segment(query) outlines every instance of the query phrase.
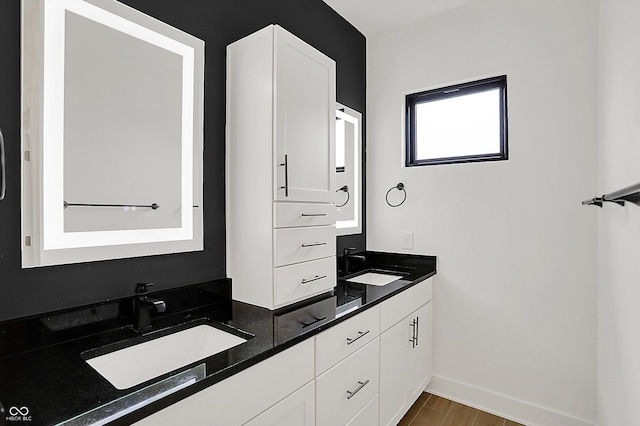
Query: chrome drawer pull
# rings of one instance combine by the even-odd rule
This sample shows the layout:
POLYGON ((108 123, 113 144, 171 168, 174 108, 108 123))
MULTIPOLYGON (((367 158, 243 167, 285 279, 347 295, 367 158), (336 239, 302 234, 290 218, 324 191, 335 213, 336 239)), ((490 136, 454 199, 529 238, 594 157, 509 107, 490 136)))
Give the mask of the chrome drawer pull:
POLYGON ((368 379, 364 382, 358 381, 359 386, 353 391, 347 391, 347 399, 351 399, 357 393, 366 385, 369 383, 369 379, 368 379))
POLYGON ((414 319, 410 325, 413 328, 412 333, 412 338, 409 340, 412 344, 412 348, 414 348, 416 347, 418 338, 417 337, 417 321, 414 319))
POLYGON ((370 332, 370 330, 364 331, 366 332, 358 331, 358 335, 359 334, 356 338, 347 338, 347 345, 349 345, 353 343, 364 336, 370 332))
POLYGON ((327 319, 327 316, 326 316, 319 318, 313 316, 311 317, 315 320, 313 321, 308 323, 302 322, 304 321, 299 321, 302 326, 302 328, 306 328, 306 327, 310 326, 319 322, 327 319))
POLYGON ((328 244, 325 242, 316 242, 312 243, 304 243, 300 246, 305 247, 309 247, 325 245, 328 244))
POLYGON ((279 164, 280 166, 284 166, 285 170, 285 185, 280 187, 280 189, 284 189, 285 191, 285 197, 288 197, 289 188, 288 181, 288 157, 289 156, 285 155, 284 162, 279 164))
POLYGON ((327 214, 325 213, 310 214, 302 213, 301 216, 304 217, 312 217, 327 216, 327 214))
POLYGON ((310 279, 303 279, 301 283, 302 284, 307 284, 312 282, 315 281, 323 279, 327 277, 326 275, 320 276, 316 275, 314 278, 310 279))

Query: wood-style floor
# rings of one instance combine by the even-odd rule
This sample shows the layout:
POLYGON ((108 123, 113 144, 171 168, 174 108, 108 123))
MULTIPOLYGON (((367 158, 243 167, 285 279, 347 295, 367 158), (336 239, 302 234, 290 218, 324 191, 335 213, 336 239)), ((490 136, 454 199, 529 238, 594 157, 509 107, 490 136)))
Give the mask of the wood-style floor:
POLYGON ((398 426, 498 426, 524 426, 519 423, 514 422, 474 408, 457 403, 435 395, 424 392, 399 423, 398 426))

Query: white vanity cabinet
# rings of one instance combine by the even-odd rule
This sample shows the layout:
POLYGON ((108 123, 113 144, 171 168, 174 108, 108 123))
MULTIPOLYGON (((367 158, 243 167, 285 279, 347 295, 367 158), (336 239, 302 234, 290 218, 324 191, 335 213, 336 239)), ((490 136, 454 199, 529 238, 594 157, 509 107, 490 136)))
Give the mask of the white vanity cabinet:
POLYGON ((191 425, 300 426, 357 426, 396 425, 427 386, 431 378, 431 355, 432 277, 373 307, 367 309, 292 347, 164 409, 136 423, 140 425, 166 425, 183 424, 185 420, 191 425))
POLYGON ((396 425, 428 385, 431 378, 431 363, 432 279, 428 279, 395 297, 383 302, 381 309, 382 332, 380 339, 380 426, 396 425))
POLYGON ((335 161, 335 62, 309 45, 277 25, 271 25, 228 46, 227 55, 226 201, 227 239, 227 274, 233 279, 233 299, 272 309, 276 309, 332 289, 335 285, 335 258, 336 246, 334 193, 335 161))
POLYGON ((180 424, 199 425, 242 425, 251 420, 254 426, 266 424, 283 426, 292 424, 305 425, 309 423, 291 423, 291 421, 308 418, 313 411, 314 371, 314 345, 312 339, 307 339, 297 345, 244 370, 218 383, 149 416, 136 423, 136 425, 163 426, 171 426, 180 424), (265 423, 267 418, 271 423, 265 423))

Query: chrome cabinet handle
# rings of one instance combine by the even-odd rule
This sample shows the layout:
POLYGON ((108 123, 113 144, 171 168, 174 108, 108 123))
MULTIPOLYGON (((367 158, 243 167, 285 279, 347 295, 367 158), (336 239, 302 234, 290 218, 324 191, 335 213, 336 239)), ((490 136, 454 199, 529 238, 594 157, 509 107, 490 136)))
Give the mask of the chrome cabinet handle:
POLYGON ((412 348, 415 348, 417 344, 417 335, 416 337, 417 331, 417 322, 415 318, 410 325, 412 328, 412 338, 409 340, 412 344, 412 348))
POLYGON ((5 163, 4 139, 1 129, 0 131, 0 200, 4 200, 6 193, 6 184, 5 163))
POLYGON ((314 318, 314 321, 307 323, 306 323, 302 321, 298 321, 302 324, 302 328, 305 328, 312 325, 324 320, 327 319, 327 316, 326 316, 319 318, 314 317, 316 316, 311 316, 314 318))
POLYGON ((416 324, 415 329, 415 346, 418 346, 419 340, 419 317, 416 317, 415 324, 416 324))
POLYGON ((304 217, 312 217, 327 216, 327 214, 326 213, 322 213, 312 214, 302 213, 301 216, 304 217))
POLYGON ((309 247, 325 245, 328 244, 325 242, 316 242, 312 243, 304 243, 300 246, 305 247, 309 247))
POLYGON ((367 330, 363 332, 362 331, 358 331, 358 336, 354 338, 347 338, 347 345, 349 345, 368 334, 370 331, 371 330, 367 330))
POLYGON ((285 155, 284 163, 281 163, 280 166, 284 166, 285 170, 285 185, 280 187, 280 189, 284 189, 285 191, 285 197, 288 197, 288 157, 289 156, 285 155))
POLYGON ((351 399, 356 394, 366 385, 371 381, 368 379, 363 382, 359 381, 358 380, 358 385, 359 385, 355 390, 351 391, 346 391, 347 393, 347 399, 351 399))
POLYGON ((307 284, 312 282, 315 281, 326 278, 327 276, 325 275, 321 276, 317 275, 313 278, 309 279, 303 279, 301 283, 302 284, 307 284))

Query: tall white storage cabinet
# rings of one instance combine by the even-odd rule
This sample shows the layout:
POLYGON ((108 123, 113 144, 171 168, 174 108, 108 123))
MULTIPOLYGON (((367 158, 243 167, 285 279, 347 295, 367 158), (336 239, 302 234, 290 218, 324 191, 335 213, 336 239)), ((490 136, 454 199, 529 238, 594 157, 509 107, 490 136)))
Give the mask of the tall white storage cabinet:
POLYGON ((271 25, 232 44, 227 47, 226 205, 227 271, 233 282, 233 299, 272 309, 275 309, 334 288, 336 277, 336 247, 334 191, 335 159, 335 62, 312 47, 277 25, 271 25))

